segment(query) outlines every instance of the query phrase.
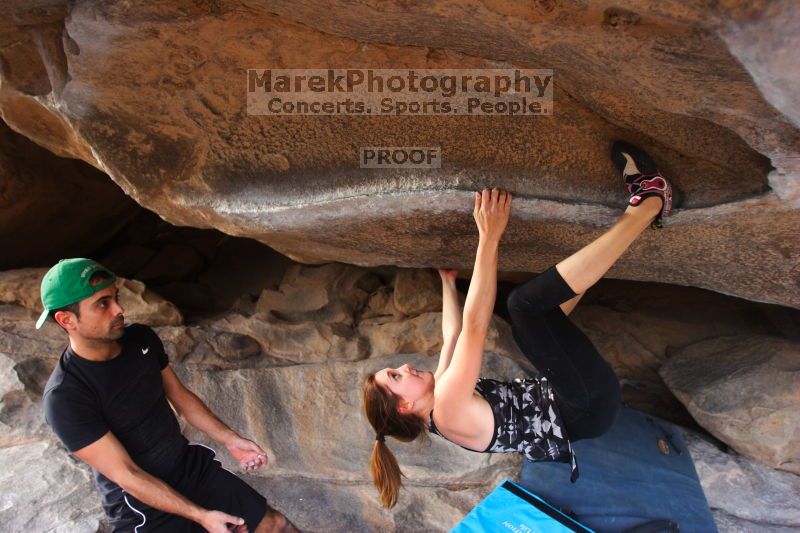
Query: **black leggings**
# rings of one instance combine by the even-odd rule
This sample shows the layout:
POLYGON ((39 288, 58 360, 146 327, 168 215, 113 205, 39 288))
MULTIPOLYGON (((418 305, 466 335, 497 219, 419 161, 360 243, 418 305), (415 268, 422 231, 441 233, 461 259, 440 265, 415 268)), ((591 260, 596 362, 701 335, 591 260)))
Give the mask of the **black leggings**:
POLYGON ((621 393, 619 381, 615 373, 586 336, 560 309, 559 305, 576 296, 555 268, 551 267, 540 275, 513 290, 507 300, 508 312, 511 319, 513 335, 521 351, 551 384, 555 392, 556 402, 571 441, 596 437, 605 433, 614 422, 621 406, 621 393))

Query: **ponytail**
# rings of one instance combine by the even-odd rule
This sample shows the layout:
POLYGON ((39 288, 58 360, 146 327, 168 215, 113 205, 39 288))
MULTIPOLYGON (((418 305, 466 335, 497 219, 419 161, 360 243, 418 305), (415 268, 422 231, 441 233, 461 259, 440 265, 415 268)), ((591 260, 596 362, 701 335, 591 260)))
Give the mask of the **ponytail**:
POLYGON ((379 491, 379 497, 381 502, 384 507, 388 508, 395 507, 402 484, 401 478, 402 474, 397 461, 394 455, 388 447, 386 443, 376 439, 370 459, 370 471, 375 485, 379 491))
POLYGON ((378 385, 375 381, 375 373, 366 376, 362 391, 365 410, 367 418, 376 433, 376 438, 370 460, 370 471, 375 485, 378 489, 381 503, 385 507, 390 508, 396 505, 402 481, 402 473, 395 457, 385 442, 385 436, 391 436, 403 442, 409 442, 415 440, 426 428, 424 421, 416 415, 410 414, 401 414, 397 412, 398 398, 378 385))

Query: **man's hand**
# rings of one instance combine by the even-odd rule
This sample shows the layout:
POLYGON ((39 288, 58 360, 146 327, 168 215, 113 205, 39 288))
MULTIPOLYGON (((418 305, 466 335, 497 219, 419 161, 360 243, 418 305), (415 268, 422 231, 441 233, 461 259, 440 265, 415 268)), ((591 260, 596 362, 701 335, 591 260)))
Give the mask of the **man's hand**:
MULTIPOLYGON (((127 451, 113 434, 109 431, 103 437, 81 449, 74 452, 74 455, 118 485, 129 494, 151 507, 169 514, 178 515, 202 525, 206 523, 207 517, 213 517, 207 510, 191 501, 163 481, 151 475, 137 466, 128 455, 127 451)), ((210 522, 206 528, 212 531, 229 531, 222 521, 215 520, 214 524, 223 524, 223 529, 212 527, 210 522)), ((241 529, 241 522, 239 518, 222 515, 231 519, 229 523, 236 524, 239 532, 246 531, 241 529)))
POLYGON ((171 368, 167 366, 161 372, 167 398, 190 425, 205 433, 214 440, 226 446, 244 470, 253 470, 267 465, 267 457, 265 452, 252 441, 242 438, 214 415, 206 405, 193 393, 184 386, 171 368))
POLYGON ((239 463, 241 468, 247 471, 254 470, 267 465, 267 456, 265 451, 254 442, 238 436, 226 444, 227 448, 234 457, 239 463))
POLYGON ((229 533, 233 531, 237 533, 247 533, 248 531, 245 521, 242 518, 233 516, 219 511, 208 511, 200 523, 202 527, 211 533, 229 533), (232 530, 229 526, 229 524, 235 527, 232 530))

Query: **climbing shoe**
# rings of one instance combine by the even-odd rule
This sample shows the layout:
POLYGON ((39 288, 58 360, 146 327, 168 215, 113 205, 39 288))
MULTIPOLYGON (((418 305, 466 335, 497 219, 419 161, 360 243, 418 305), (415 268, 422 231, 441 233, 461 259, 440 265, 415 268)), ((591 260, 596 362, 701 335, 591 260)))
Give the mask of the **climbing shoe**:
POLYGON ((653 228, 662 228, 662 218, 671 215, 672 209, 677 206, 679 197, 678 191, 671 184, 658 170, 651 157, 642 149, 623 141, 616 141, 613 145, 611 151, 611 158, 613 163, 622 175, 629 195, 627 204, 635 207, 641 204, 648 197, 657 196, 661 198, 663 203, 661 210, 652 223, 653 228))

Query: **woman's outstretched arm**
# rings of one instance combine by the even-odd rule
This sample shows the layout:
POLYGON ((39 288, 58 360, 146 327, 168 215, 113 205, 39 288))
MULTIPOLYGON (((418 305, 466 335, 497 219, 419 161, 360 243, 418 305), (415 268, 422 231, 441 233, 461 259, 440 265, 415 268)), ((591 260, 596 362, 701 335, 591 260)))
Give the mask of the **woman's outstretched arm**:
POLYGON ((456 281, 457 270, 444 270, 440 269, 439 272, 442 283, 442 295, 443 299, 442 314, 442 323, 443 343, 437 368, 434 374, 435 379, 439 379, 444 372, 448 368, 459 335, 461 331, 462 318, 458 298, 458 294, 455 283, 456 281))
POLYGON ((479 242, 476 255, 475 267, 465 303, 462 328, 456 344, 450 365, 436 384, 435 394, 437 406, 449 404, 457 408, 460 403, 471 399, 473 390, 479 376, 483 355, 485 341, 491 320, 496 294, 498 253, 499 243, 509 219, 511 195, 498 189, 476 193, 473 215, 479 231, 479 242))

